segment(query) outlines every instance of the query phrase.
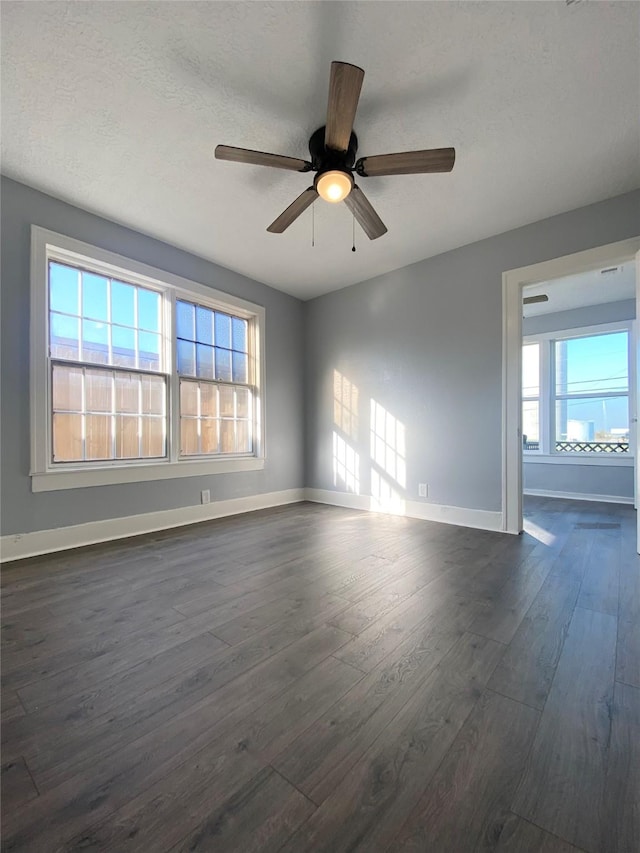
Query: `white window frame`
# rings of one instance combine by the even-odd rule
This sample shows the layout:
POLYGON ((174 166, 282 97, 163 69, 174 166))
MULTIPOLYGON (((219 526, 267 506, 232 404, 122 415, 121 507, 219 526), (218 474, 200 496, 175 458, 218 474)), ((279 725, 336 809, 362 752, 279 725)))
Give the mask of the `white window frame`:
POLYGON ((523 463, 598 465, 606 465, 624 467, 634 467, 634 426, 633 419, 635 408, 636 366, 633 356, 635 333, 635 325, 633 321, 621 321, 617 322, 523 336, 522 345, 540 342, 540 449, 536 451, 523 450, 523 463), (629 396, 629 421, 630 429, 628 453, 620 454, 607 453, 559 452, 555 450, 555 352, 554 341, 588 337, 626 330, 629 336, 629 387, 627 395, 612 392, 609 396, 629 396))
POLYGON ((265 391, 265 308, 259 305, 38 226, 31 227, 30 313, 30 420, 31 454, 30 475, 33 492, 264 469, 265 461, 264 395, 265 391), (51 394, 49 368, 48 260, 71 264, 162 292, 165 297, 164 338, 164 360, 168 385, 167 456, 164 460, 107 460, 96 462, 53 463, 51 449, 51 394), (176 369, 175 298, 189 300, 249 320, 249 354, 253 373, 249 378, 255 391, 254 408, 254 448, 251 455, 181 456, 179 444, 179 376, 176 369))

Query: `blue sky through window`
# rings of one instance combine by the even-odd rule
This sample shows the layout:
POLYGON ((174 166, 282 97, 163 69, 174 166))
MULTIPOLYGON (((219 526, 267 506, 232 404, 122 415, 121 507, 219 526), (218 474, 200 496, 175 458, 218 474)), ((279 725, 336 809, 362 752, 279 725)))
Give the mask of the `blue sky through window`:
POLYGON ((628 391, 628 335, 626 331, 589 337, 572 339, 556 343, 556 392, 574 394, 624 391, 628 391))

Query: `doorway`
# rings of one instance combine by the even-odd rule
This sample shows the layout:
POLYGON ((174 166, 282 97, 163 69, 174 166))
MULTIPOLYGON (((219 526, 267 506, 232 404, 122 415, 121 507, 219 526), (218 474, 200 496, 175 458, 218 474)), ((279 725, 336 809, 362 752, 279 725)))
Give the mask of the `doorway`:
MULTIPOLYGON (((522 370, 522 342, 523 328, 522 305, 524 288, 542 282, 546 283, 592 271, 624 264, 638 264, 636 256, 640 257, 640 237, 628 240, 503 273, 503 502, 503 531, 515 534, 521 533, 523 526, 522 498, 523 494, 522 370)), ((636 274, 636 287, 640 286, 636 274)), ((637 445, 634 449, 637 459, 637 445)), ((638 475, 636 464, 636 480, 638 475)))

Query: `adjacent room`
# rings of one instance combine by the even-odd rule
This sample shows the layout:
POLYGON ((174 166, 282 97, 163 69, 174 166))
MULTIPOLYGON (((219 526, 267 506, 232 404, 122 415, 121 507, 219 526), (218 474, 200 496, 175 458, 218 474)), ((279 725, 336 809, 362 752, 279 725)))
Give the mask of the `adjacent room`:
POLYGON ((640 846, 640 569, 637 503, 638 294, 640 254, 640 4, 618 1, 488 2, 261 2, 2 0, 1 23, 1 392, 0 555, 2 562, 2 850, 23 853, 60 851, 282 853, 636 853, 640 846))

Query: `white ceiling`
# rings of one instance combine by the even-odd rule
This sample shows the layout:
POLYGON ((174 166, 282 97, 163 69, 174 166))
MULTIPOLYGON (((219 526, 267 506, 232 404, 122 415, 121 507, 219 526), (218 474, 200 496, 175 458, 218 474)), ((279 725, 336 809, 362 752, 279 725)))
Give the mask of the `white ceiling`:
POLYGON ((610 265, 602 269, 598 269, 553 280, 525 286, 523 290, 523 298, 544 294, 548 296, 548 302, 523 305, 523 315, 527 317, 563 311, 586 306, 598 305, 630 299, 635 299, 635 264, 633 260, 614 266, 610 265))
POLYGON ((638 132, 640 46, 637 3, 443 2, 135 2, 6 2, 2 2, 2 170, 8 176, 305 299, 539 219, 629 191, 640 184, 638 132), (357 229, 357 253, 351 253, 352 220, 346 206, 315 203, 315 248, 311 247, 311 209, 283 235, 267 234, 265 228, 310 182, 308 175, 216 161, 212 152, 218 142, 306 158, 309 134, 324 123, 330 63, 334 58, 360 65, 366 72, 356 124, 360 156, 429 147, 456 146, 457 160, 452 174, 359 179, 390 232, 372 243, 357 229))

